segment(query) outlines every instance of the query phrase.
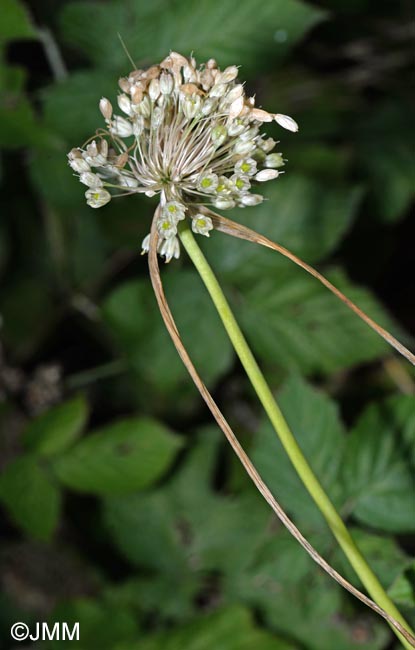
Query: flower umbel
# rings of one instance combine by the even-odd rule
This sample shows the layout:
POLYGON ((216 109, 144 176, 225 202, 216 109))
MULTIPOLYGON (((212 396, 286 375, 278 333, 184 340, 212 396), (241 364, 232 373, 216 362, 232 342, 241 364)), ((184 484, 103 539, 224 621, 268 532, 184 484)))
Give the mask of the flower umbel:
MULTIPOLYGON (((252 193, 253 185, 277 178, 284 161, 280 153, 270 153, 277 143, 259 132, 263 122, 274 122, 291 131, 298 131, 297 123, 288 116, 270 113, 255 106, 255 97, 246 97, 243 85, 238 82, 238 68, 232 65, 221 71, 213 58, 198 67, 194 58, 188 59, 174 51, 160 63, 145 70, 133 70, 130 75, 118 80, 122 92, 118 97, 118 105, 124 116, 113 114, 113 108, 108 99, 102 97, 99 107, 107 126, 83 148, 72 149, 68 156, 70 166, 88 188, 85 194, 88 205, 96 209, 109 202, 112 197, 126 194, 143 193, 147 196, 159 195, 160 207, 157 225, 159 236, 158 252, 168 261, 180 254, 177 232, 178 222, 188 216, 192 221, 192 230, 207 237, 213 226, 209 217, 203 213, 203 205, 209 205, 219 209, 257 205, 263 200, 263 195, 252 193)), ((142 244, 143 252, 148 252, 149 240, 147 236, 142 244)))

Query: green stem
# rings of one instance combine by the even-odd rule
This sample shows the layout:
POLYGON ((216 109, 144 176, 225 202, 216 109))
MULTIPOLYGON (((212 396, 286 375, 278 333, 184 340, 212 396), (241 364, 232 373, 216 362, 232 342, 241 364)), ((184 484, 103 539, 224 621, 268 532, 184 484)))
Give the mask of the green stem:
MULTIPOLYGON (((280 409, 238 325, 220 286, 213 272, 193 236, 188 224, 184 221, 180 225, 180 238, 209 293, 238 356, 285 450, 302 481, 316 504, 356 573, 374 601, 410 631, 410 628, 381 585, 357 547, 336 509, 322 487, 303 454, 280 409)), ((404 647, 410 650, 412 646, 393 628, 404 647)))

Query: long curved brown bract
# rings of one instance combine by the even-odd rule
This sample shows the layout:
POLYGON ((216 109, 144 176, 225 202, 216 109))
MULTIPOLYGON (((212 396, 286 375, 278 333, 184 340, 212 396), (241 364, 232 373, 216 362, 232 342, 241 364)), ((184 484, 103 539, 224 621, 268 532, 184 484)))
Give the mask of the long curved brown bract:
POLYGON ((276 243, 264 236, 240 224, 215 213, 204 207, 204 211, 211 218, 215 229, 227 234, 264 246, 278 252, 292 261, 318 280, 346 305, 350 309, 356 313, 361 319, 412 364, 415 365, 415 355, 410 351, 386 330, 379 325, 365 313, 319 272, 284 247, 276 243))
POLYGON ((255 486, 290 533, 300 544, 317 564, 344 588, 366 605, 385 619, 391 625, 415 648, 415 638, 395 619, 346 580, 326 562, 301 533, 287 515, 264 482, 237 439, 233 431, 200 377, 187 352, 166 299, 161 279, 157 255, 158 235, 156 225, 158 210, 157 208, 152 224, 149 254, 149 268, 151 281, 162 317, 171 338, 192 379, 215 419, 255 486))

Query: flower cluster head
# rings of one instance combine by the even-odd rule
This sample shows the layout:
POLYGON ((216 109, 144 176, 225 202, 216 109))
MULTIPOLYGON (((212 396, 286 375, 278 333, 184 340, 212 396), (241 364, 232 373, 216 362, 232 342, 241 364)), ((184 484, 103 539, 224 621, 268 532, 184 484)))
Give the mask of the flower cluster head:
MULTIPOLYGON (((204 213, 203 206, 209 205, 221 210, 258 205, 264 198, 253 189, 260 183, 277 178, 284 161, 280 153, 272 153, 277 142, 259 132, 263 123, 274 122, 291 131, 298 131, 297 123, 288 116, 270 113, 255 106, 255 97, 246 97, 243 84, 238 81, 238 68, 232 65, 221 71, 213 58, 198 67, 193 57, 189 59, 173 51, 161 63, 146 70, 133 70, 130 75, 119 80, 118 106, 123 115, 115 115, 108 99, 102 97, 99 106, 107 127, 90 140, 84 148, 72 149, 68 156, 70 166, 79 176, 79 180, 88 187, 85 194, 88 205, 94 208, 102 207, 115 196, 142 192, 147 196, 159 195, 160 207, 157 220, 159 238, 158 251, 168 261, 180 253, 177 231, 180 220, 190 217, 194 233, 208 236, 213 226, 210 218, 204 213)), ((143 253, 148 251, 149 239, 148 235, 143 242, 143 253)))

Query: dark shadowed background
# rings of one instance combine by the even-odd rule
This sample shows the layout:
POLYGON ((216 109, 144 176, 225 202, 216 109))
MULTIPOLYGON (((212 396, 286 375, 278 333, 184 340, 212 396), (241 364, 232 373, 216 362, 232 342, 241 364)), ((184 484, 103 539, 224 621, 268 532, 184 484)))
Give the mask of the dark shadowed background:
MULTIPOLYGON (((148 277, 146 258, 139 255, 141 240, 149 229, 154 203, 136 196, 117 199, 98 211, 85 206, 84 191, 67 165, 66 154, 104 124, 97 105, 103 94, 116 104, 117 80, 132 68, 118 39, 120 33, 138 68, 158 62, 172 49, 203 61, 214 56, 220 65, 241 64, 240 75, 264 109, 291 115, 301 124, 298 135, 269 127, 287 161, 284 174, 265 191, 269 200, 259 207, 232 211, 231 216, 279 242, 324 272, 358 304, 411 348, 415 321, 413 294, 414 238, 414 128, 412 112, 414 23, 410 1, 192 0, 26 1, 0 0, 0 141, 1 147, 0 320, 0 648, 28 647, 11 641, 9 628, 14 621, 80 621, 80 642, 37 642, 36 648, 99 650, 379 650, 396 647, 386 625, 322 574, 284 530, 250 484, 213 423, 164 330, 148 277)), ((215 232, 203 247, 307 457, 341 512, 385 587, 406 616, 415 623, 415 487, 415 375, 411 367, 319 284, 279 255, 215 232)), ((352 583, 359 585, 289 463, 257 403, 197 275, 183 255, 162 270, 168 297, 196 365, 267 482, 304 534, 352 583)))

